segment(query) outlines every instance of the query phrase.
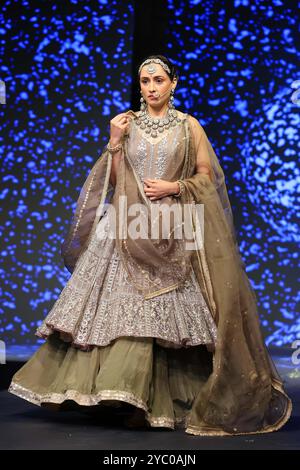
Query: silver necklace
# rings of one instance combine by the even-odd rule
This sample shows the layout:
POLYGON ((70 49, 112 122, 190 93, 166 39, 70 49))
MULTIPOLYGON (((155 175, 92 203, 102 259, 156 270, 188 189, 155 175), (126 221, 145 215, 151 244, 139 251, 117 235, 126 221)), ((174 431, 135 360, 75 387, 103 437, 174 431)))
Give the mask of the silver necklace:
POLYGON ((167 115, 163 118, 155 118, 150 115, 147 110, 143 110, 141 114, 135 121, 136 125, 141 129, 145 131, 145 133, 150 134, 154 138, 160 135, 164 130, 177 125, 181 121, 177 114, 177 110, 168 107, 167 115))

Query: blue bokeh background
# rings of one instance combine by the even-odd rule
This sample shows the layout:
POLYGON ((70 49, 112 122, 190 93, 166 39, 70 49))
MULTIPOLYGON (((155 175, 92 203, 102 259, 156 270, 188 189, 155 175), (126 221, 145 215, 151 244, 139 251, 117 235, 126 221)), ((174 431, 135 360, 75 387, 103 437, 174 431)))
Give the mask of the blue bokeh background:
MULTIPOLYGON (((9 355, 14 356, 18 348, 35 348, 41 341, 34 336, 34 331, 51 308, 69 277, 59 254, 60 244, 71 218, 80 189, 90 169, 109 137, 109 120, 118 113, 130 109, 130 99, 134 3, 128 2, 98 0, 87 2, 71 0, 64 2, 13 1, 3 0, 1 9, 0 44, 1 57, 0 78, 6 84, 6 105, 0 105, 1 127, 0 145, 1 169, 1 277, 0 338, 5 341, 9 355), (18 16, 14 13, 18 3, 18 16)), ((240 247, 251 282, 257 293, 261 320, 267 344, 283 346, 300 337, 300 320, 297 312, 298 290, 297 278, 299 231, 297 226, 299 183, 299 106, 292 102, 292 82, 299 78, 299 53, 296 49, 297 15, 286 2, 276 1, 179 1, 167 0, 170 21, 166 30, 166 51, 162 51, 178 65, 180 77, 175 96, 175 107, 195 116, 204 127, 224 170, 237 228, 240 247)))

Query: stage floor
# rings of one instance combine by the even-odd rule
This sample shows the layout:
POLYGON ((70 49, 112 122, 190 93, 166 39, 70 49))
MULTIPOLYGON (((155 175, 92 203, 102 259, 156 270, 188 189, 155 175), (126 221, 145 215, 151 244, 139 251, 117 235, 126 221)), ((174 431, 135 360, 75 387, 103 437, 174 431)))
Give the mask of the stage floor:
POLYGON ((11 394, 4 390, 0 391, 0 449, 39 449, 128 450, 159 450, 163 450, 248 449, 254 449, 291 450, 300 449, 300 367, 292 364, 290 356, 273 352, 272 356, 285 383, 286 389, 293 401, 293 410, 291 419, 282 429, 276 432, 258 435, 227 437, 203 437, 186 434, 183 430, 153 429, 128 429, 124 427, 121 414, 114 417, 111 412, 104 418, 73 411, 67 411, 55 412, 38 407, 11 394))

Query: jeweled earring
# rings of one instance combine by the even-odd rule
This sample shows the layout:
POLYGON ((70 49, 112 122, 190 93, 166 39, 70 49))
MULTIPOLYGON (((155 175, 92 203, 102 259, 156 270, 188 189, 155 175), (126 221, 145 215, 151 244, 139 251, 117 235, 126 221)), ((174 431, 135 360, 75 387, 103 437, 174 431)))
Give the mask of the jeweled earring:
POLYGON ((171 109, 175 109, 174 102, 174 89, 171 89, 169 102, 168 103, 168 107, 171 109))
MULTIPOLYGON (((143 96, 141 96, 140 101, 141 105, 140 103, 140 111, 145 112, 146 108, 146 102, 143 96)), ((142 91, 139 92, 142 94, 142 91)))

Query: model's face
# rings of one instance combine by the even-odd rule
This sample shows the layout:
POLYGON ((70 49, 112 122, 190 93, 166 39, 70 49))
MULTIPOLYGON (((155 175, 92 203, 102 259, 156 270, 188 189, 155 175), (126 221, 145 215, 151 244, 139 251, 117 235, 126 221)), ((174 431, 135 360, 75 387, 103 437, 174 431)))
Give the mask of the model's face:
POLYGON ((170 97, 171 89, 176 87, 176 80, 171 81, 169 77, 163 68, 160 64, 150 64, 155 66, 156 70, 153 74, 147 73, 147 65, 142 67, 140 75, 140 87, 144 98, 146 103, 152 107, 161 107, 163 104, 168 102, 170 97), (160 95, 159 97, 151 96, 157 91, 160 95))

